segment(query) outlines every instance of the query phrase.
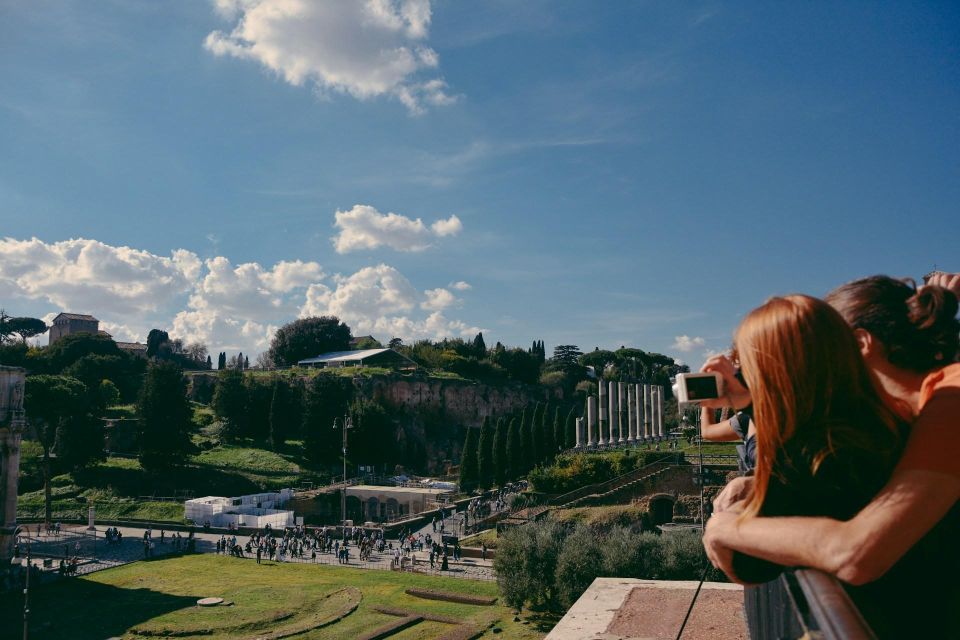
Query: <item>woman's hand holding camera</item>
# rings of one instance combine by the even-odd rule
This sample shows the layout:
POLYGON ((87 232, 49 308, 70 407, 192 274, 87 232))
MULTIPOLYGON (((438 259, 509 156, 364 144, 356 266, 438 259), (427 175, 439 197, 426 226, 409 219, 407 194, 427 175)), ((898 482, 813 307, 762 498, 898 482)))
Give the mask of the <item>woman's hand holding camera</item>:
POLYGON ((701 372, 712 372, 720 374, 724 382, 725 395, 717 399, 700 401, 700 407, 708 409, 717 409, 732 406, 736 409, 741 409, 752 403, 749 391, 740 381, 737 377, 737 370, 732 361, 726 355, 716 355, 709 358, 701 368, 701 372))

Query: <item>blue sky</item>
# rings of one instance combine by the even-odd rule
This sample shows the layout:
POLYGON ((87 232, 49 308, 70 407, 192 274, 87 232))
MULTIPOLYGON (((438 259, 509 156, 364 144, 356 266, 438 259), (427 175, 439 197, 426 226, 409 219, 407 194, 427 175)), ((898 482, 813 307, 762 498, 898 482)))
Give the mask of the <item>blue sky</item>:
POLYGON ((284 0, 63 2, 0 3, 0 239, 0 301, 10 314, 46 316, 61 309, 95 314, 119 339, 142 339, 154 325, 221 350, 261 351, 275 326, 307 313, 339 313, 359 332, 385 339, 485 333, 488 344, 575 343, 586 349, 627 345, 673 354, 696 366, 708 351, 726 348, 739 317, 771 295, 798 291, 818 295, 851 278, 879 272, 918 278, 934 266, 960 271, 957 206, 960 196, 960 9, 955 3, 467 2, 412 0, 312 3, 284 0))

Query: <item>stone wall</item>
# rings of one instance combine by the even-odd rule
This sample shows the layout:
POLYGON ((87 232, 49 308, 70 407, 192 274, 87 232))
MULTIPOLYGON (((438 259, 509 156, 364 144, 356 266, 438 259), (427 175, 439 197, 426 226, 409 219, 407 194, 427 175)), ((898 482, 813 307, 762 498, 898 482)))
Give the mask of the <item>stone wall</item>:
POLYGON ((429 378, 425 376, 398 376, 363 377, 358 390, 363 397, 379 401, 383 404, 394 408, 434 414, 449 422, 478 428, 486 417, 500 417, 533 403, 549 399, 545 391, 535 387, 516 384, 509 384, 496 386, 464 380, 429 378))

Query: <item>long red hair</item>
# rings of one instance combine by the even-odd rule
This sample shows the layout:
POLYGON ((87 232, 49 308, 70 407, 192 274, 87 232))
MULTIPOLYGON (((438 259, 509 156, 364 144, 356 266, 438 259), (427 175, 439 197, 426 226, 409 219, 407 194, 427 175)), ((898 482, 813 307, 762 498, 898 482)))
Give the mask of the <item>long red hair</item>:
POLYGON ((808 464, 811 468, 805 470, 813 476, 824 459, 847 446, 876 451, 877 463, 888 463, 895 457, 899 426, 895 416, 884 406, 875 390, 851 329, 839 313, 823 301, 802 294, 772 298, 746 316, 736 331, 735 342, 743 374, 751 393, 757 430, 757 455, 753 493, 744 512, 745 516, 758 514, 763 504, 772 475, 778 473, 777 464, 808 464), (784 460, 787 443, 791 452, 803 451, 802 460, 784 460))

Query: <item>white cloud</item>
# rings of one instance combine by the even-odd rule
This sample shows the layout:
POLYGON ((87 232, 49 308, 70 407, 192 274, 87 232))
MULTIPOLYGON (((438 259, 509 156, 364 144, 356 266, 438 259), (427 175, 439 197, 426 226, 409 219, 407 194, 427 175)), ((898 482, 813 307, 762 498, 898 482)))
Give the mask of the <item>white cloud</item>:
POLYGON ((23 241, 5 237, 0 242, 0 294, 7 292, 28 298, 45 301, 61 309, 81 313, 91 313, 104 308, 113 313, 141 318, 157 311, 188 291, 200 270, 200 259, 192 252, 181 250, 173 251, 170 258, 123 246, 110 246, 95 240, 79 238, 48 244, 36 238, 23 241))
POLYGON ((432 231, 439 237, 444 237, 450 235, 457 235, 462 229, 462 223, 456 215, 451 215, 449 219, 436 221, 431 226, 432 231))
POLYGON ((217 13, 235 23, 230 34, 215 30, 207 35, 203 46, 214 55, 257 61, 292 85, 301 86, 309 81, 321 95, 333 92, 349 94, 359 100, 389 95, 403 103, 412 114, 424 113, 425 105, 443 106, 456 101, 441 78, 428 76, 440 66, 437 53, 425 44, 431 20, 431 0, 214 0, 217 13))
POLYGON ((449 290, 442 288, 436 288, 424 292, 426 299, 420 305, 422 309, 433 311, 441 311, 446 308, 454 305, 460 302, 449 290))
POLYGON ((356 335, 374 334, 386 339, 395 336, 411 339, 474 335, 479 329, 462 321, 445 317, 443 311, 461 302, 448 288, 418 289, 396 269, 384 264, 362 268, 351 275, 326 276, 318 262, 280 261, 269 267, 253 262, 235 264, 221 255, 204 261, 191 252, 180 249, 165 257, 127 247, 115 247, 93 240, 78 239, 48 244, 36 238, 24 241, 7 238, 0 240, 0 299, 14 298, 37 301, 45 308, 35 312, 49 323, 59 311, 90 313, 100 319, 102 328, 121 341, 144 341, 150 328, 166 328, 173 337, 206 343, 211 353, 242 351, 251 356, 266 349, 277 327, 302 315, 336 315, 349 324, 356 335))
POLYGON ((408 339, 433 338, 456 336, 472 336, 481 330, 461 321, 447 319, 440 311, 457 299, 446 289, 436 289, 420 292, 396 269, 384 264, 373 267, 367 267, 348 277, 335 277, 335 289, 322 285, 313 285, 308 290, 300 316, 335 315, 351 326, 355 335, 366 334, 378 335, 387 339, 398 336, 408 339), (416 318, 415 313, 418 307, 432 312, 425 318, 416 318))
POLYGON ((685 335, 676 336, 675 341, 671 346, 671 348, 682 352, 689 352, 696 348, 705 346, 705 341, 703 337, 692 337, 685 335))
POLYGON ((341 231, 331 239, 337 252, 342 254, 357 250, 374 249, 385 246, 398 251, 413 252, 422 251, 430 247, 435 238, 458 234, 463 225, 454 214, 449 219, 436 221, 428 228, 420 218, 413 219, 391 212, 382 214, 372 206, 358 204, 348 211, 336 210, 334 226, 341 231))
POLYGON ((458 281, 450 284, 449 287, 459 291, 463 291, 470 290, 473 286, 464 281, 458 281))

